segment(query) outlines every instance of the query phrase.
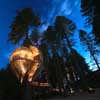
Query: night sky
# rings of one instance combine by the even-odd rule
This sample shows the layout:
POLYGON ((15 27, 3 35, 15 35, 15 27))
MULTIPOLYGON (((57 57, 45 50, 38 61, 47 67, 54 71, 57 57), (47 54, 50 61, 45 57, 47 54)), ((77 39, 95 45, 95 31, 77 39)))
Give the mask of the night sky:
MULTIPOLYGON (((89 29, 84 28, 84 22, 85 24, 84 18, 82 18, 80 11, 80 0, 0 0, 0 68, 4 68, 9 61, 9 58, 11 54, 16 47, 19 47, 13 45, 7 41, 8 37, 8 34, 10 30, 9 26, 13 20, 14 16, 16 16, 16 10, 19 10, 26 7, 32 7, 36 13, 37 14, 42 18, 42 20, 46 21, 46 25, 42 26, 45 27, 47 27, 47 25, 52 24, 54 20, 55 16, 60 15, 66 16, 68 18, 74 21, 77 27, 77 31, 76 29, 75 35, 74 37, 77 42, 76 47, 74 48, 78 48, 77 51, 86 58, 87 63, 88 62, 90 61, 89 57, 88 53, 85 53, 85 51, 83 51, 81 46, 80 45, 77 32, 78 29, 86 29, 84 30, 89 31, 91 30, 91 26, 89 29)), ((89 67, 92 68, 92 67, 93 66, 89 67)), ((42 29, 44 29, 43 27, 42 29)))

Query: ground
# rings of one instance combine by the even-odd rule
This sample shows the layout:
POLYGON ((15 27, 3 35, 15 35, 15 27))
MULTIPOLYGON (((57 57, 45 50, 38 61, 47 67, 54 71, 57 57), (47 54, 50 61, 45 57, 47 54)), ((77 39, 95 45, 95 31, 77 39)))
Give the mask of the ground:
POLYGON ((96 90, 95 94, 89 94, 88 92, 82 93, 75 95, 64 98, 58 97, 53 98, 49 99, 45 99, 48 100, 100 100, 100 89, 96 89, 96 90))

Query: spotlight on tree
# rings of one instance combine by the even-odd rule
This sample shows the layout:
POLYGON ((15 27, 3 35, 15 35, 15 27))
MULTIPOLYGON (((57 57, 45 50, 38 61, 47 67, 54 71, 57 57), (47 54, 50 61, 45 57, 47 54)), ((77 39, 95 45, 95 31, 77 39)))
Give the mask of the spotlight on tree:
POLYGON ((17 77, 20 81, 22 83, 25 77, 27 80, 27 81, 32 82, 30 81, 34 80, 35 76, 36 76, 38 71, 39 71, 41 64, 43 60, 42 54, 39 49, 34 46, 30 46, 29 48, 25 47, 21 47, 16 49, 12 54, 10 58, 10 60, 11 68, 13 72, 17 77))

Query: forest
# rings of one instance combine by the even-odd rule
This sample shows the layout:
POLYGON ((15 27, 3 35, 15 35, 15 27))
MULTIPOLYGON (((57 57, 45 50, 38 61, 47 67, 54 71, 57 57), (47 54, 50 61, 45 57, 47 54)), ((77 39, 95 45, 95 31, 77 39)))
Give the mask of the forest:
MULTIPOLYGON (((85 48, 83 48, 86 52, 88 51, 90 55, 92 66, 96 66, 97 70, 95 71, 91 71, 88 64, 83 56, 78 52, 77 51, 78 47, 76 46, 76 42, 74 38, 75 31, 77 28, 74 22, 68 18, 64 16, 56 16, 56 17, 53 24, 49 25, 45 31, 41 32, 40 28, 46 23, 42 21, 41 17, 36 14, 35 15, 34 9, 30 8, 25 8, 20 10, 16 12, 16 15, 10 25, 10 31, 8 37, 8 41, 12 43, 14 45, 18 44, 21 46, 30 47, 28 46, 33 45, 37 47, 42 52, 43 56, 43 69, 41 69, 47 73, 45 76, 42 72, 41 77, 42 78, 36 78, 40 80, 39 81, 43 82, 48 82, 52 88, 59 88, 60 93, 61 92, 63 87, 64 92, 69 92, 71 88, 76 92, 80 89, 84 91, 88 91, 89 87, 94 88, 100 87, 99 85, 100 83, 100 55, 100 25, 100 9, 99 5, 98 0, 81 0, 81 13, 83 17, 86 17, 86 27, 90 26, 91 24, 93 28, 91 32, 88 32, 82 29, 79 29, 78 32, 80 44, 85 48), (46 79, 44 78, 47 77, 46 79)), ((0 72, 0 100, 15 100, 15 98, 20 100, 21 95, 21 91, 23 90, 21 85, 15 76, 12 72, 10 68, 10 62, 7 66, 6 64, 6 69, 1 69, 0 72)))

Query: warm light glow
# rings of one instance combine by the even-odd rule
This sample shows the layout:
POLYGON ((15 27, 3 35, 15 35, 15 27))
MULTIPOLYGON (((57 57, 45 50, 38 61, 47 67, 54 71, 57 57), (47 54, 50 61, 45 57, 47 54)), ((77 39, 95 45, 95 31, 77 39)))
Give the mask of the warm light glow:
POLYGON ((35 82, 31 82, 30 85, 34 87, 48 87, 51 86, 47 83, 35 82))
POLYGON ((33 80, 40 66, 43 59, 42 55, 38 48, 34 47, 35 46, 30 46, 29 48, 25 47, 17 48, 13 53, 10 58, 11 68, 12 70, 20 81, 22 82, 24 77, 26 76, 28 77, 28 81, 32 81, 32 78, 33 80))

